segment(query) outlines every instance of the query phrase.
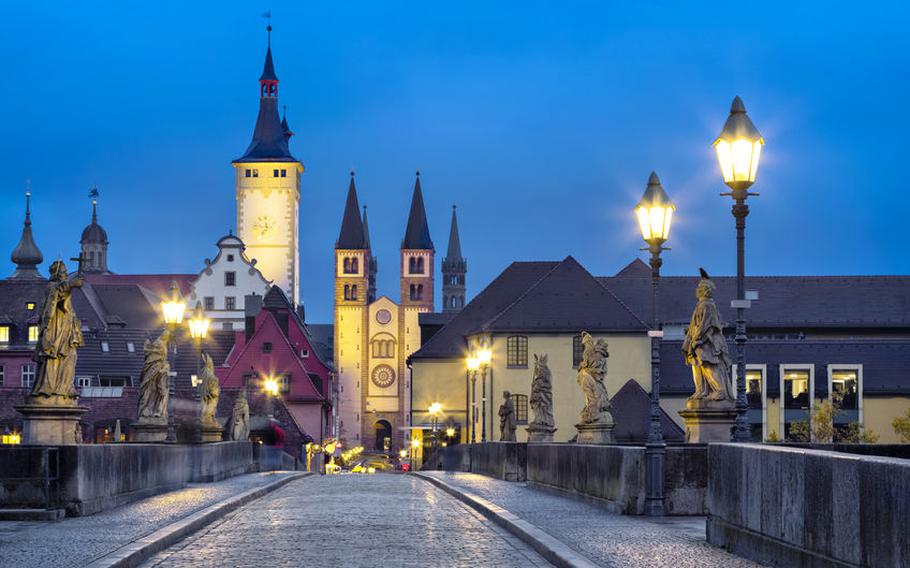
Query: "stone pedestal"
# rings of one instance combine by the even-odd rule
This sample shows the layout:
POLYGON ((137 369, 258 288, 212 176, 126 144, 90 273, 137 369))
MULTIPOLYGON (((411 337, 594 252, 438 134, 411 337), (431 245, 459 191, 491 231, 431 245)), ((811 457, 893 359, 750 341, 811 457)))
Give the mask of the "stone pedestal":
POLYGON ((75 405, 48 405, 26 404, 21 406, 17 406, 14 408, 24 416, 23 430, 21 443, 27 445, 73 445, 78 443, 76 435, 77 427, 80 417, 90 409, 75 405))
POLYGON ((131 425, 131 429, 133 433, 132 441, 139 443, 163 443, 167 439, 168 427, 167 423, 158 423, 136 422, 131 425))
POLYGON ((610 444, 615 442, 613 431, 616 425, 612 423, 597 423, 593 424, 576 424, 577 434, 576 444, 610 444))
POLYGON ((557 429, 554 427, 531 423, 526 429, 528 433, 528 443, 552 443, 553 441, 554 434, 557 429))
POLYGON ((685 438, 687 443, 698 443, 729 442, 731 438, 731 430, 735 422, 736 416, 735 402, 727 401, 688 400, 686 409, 678 412, 685 422, 685 438))
POLYGON ((216 423, 217 424, 201 424, 199 427, 199 441, 203 443, 221 442, 223 429, 221 425, 216 423))

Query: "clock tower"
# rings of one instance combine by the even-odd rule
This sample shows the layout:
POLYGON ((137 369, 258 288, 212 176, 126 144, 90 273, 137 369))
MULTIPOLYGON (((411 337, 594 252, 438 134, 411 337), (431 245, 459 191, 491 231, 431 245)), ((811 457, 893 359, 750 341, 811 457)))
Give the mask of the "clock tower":
POLYGON ((300 176, 304 170, 303 165, 289 152, 289 139, 293 136, 286 119, 279 116, 278 105, 278 79, 274 68, 270 46, 271 24, 267 29, 269 38, 263 71, 259 79, 260 107, 251 142, 244 155, 232 162, 235 172, 235 192, 237 204, 237 233, 246 247, 246 254, 257 261, 256 266, 266 278, 282 288, 295 305, 299 303, 299 218, 300 176))

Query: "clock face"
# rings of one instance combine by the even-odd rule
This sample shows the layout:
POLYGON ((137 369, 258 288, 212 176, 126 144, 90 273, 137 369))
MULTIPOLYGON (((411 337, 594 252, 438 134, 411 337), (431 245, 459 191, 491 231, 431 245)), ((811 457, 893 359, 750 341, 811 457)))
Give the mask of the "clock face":
POLYGON ((253 226, 253 230, 260 238, 264 238, 274 233, 276 222, 270 215, 263 215, 258 217, 253 226))
POLYGON ((379 365, 373 369, 371 376, 371 380, 377 387, 386 388, 392 385, 395 380, 395 371, 390 365, 379 365))
POLYGON ((375 318, 377 322, 381 324, 388 324, 391 320, 391 314, 389 310, 385 309, 381 309, 377 311, 375 318))

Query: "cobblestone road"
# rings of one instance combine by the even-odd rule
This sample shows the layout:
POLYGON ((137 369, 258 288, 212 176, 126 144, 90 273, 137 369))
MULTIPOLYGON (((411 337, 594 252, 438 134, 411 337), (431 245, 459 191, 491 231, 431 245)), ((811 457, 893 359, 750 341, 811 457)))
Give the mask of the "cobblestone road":
POLYGON ((230 514, 223 519, 150 559, 144 566, 177 567, 229 566, 262 568, 277 566, 431 566, 438 567, 461 566, 533 567, 550 565, 525 544, 431 484, 409 476, 393 474, 316 476, 296 481, 230 514))
POLYGON ((286 476, 281 473, 258 473, 234 477, 217 483, 194 484, 180 490, 149 498, 91 516, 65 519, 57 523, 0 521, 0 567, 39 568, 81 566, 126 544, 215 503, 286 476))
POLYGON ((593 504, 528 488, 525 484, 501 481, 475 474, 464 473, 424 472, 488 500, 533 524, 592 560, 606 567, 743 568, 760 566, 707 544, 703 518, 696 519, 673 517, 657 521, 645 518, 612 514, 593 504))

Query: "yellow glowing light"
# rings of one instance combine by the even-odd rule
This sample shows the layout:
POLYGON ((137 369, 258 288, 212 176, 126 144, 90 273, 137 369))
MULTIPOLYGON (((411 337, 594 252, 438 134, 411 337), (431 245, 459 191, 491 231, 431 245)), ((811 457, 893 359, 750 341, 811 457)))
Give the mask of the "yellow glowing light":
POLYGON ((442 407, 441 403, 437 402, 434 402, 429 406, 428 411, 429 413, 434 416, 438 415, 442 411, 442 407))
POLYGON ((467 369, 470 371, 477 371, 480 366, 480 361, 478 357, 470 356, 466 358, 467 369))
POLYGON ((720 134, 714 143, 718 161, 725 183, 733 189, 747 189, 755 181, 764 140, 747 115, 744 104, 740 98, 736 97, 733 102, 728 118, 720 134))
POLYGON ((455 428, 451 427, 448 427, 446 430, 446 435, 451 438, 452 437, 454 437, 456 432, 455 428))
POLYGON ((173 281, 170 288, 170 297, 161 303, 162 312, 165 323, 169 325, 176 325, 182 323, 186 307, 180 295, 179 288, 175 280, 173 281))
POLYGON ((479 361, 482 366, 486 366, 490 364, 492 355, 491 350, 484 348, 477 351, 477 357, 479 361))
POLYGON ((375 467, 370 466, 369 468, 368 466, 367 473, 370 474, 375 474, 376 472, 376 471, 375 467))
POLYGON ((403 450, 400 450, 399 454, 401 458, 406 458, 408 454, 408 451, 405 449, 401 449, 403 450))
POLYGON ((193 317, 189 319, 188 323, 190 334, 193 339, 204 339, 207 335, 210 324, 210 320, 206 318, 201 306, 198 302, 193 317))
POLYGON ((17 445, 21 444, 21 435, 18 433, 10 433, 6 434, 3 434, 0 442, 5 445, 17 445))
POLYGON ((417 438, 411 440, 411 447, 416 449, 420 447, 420 443, 419 439, 415 439, 417 438))
POLYGON ((674 210, 676 206, 656 206, 648 207, 644 205, 640 205, 635 211, 638 219, 642 235, 645 241, 649 241, 656 238, 664 241, 668 239, 674 210))
POLYGON ((272 396, 277 396, 279 391, 279 385, 277 379, 273 377, 267 377, 263 382, 263 390, 268 394, 272 396))

